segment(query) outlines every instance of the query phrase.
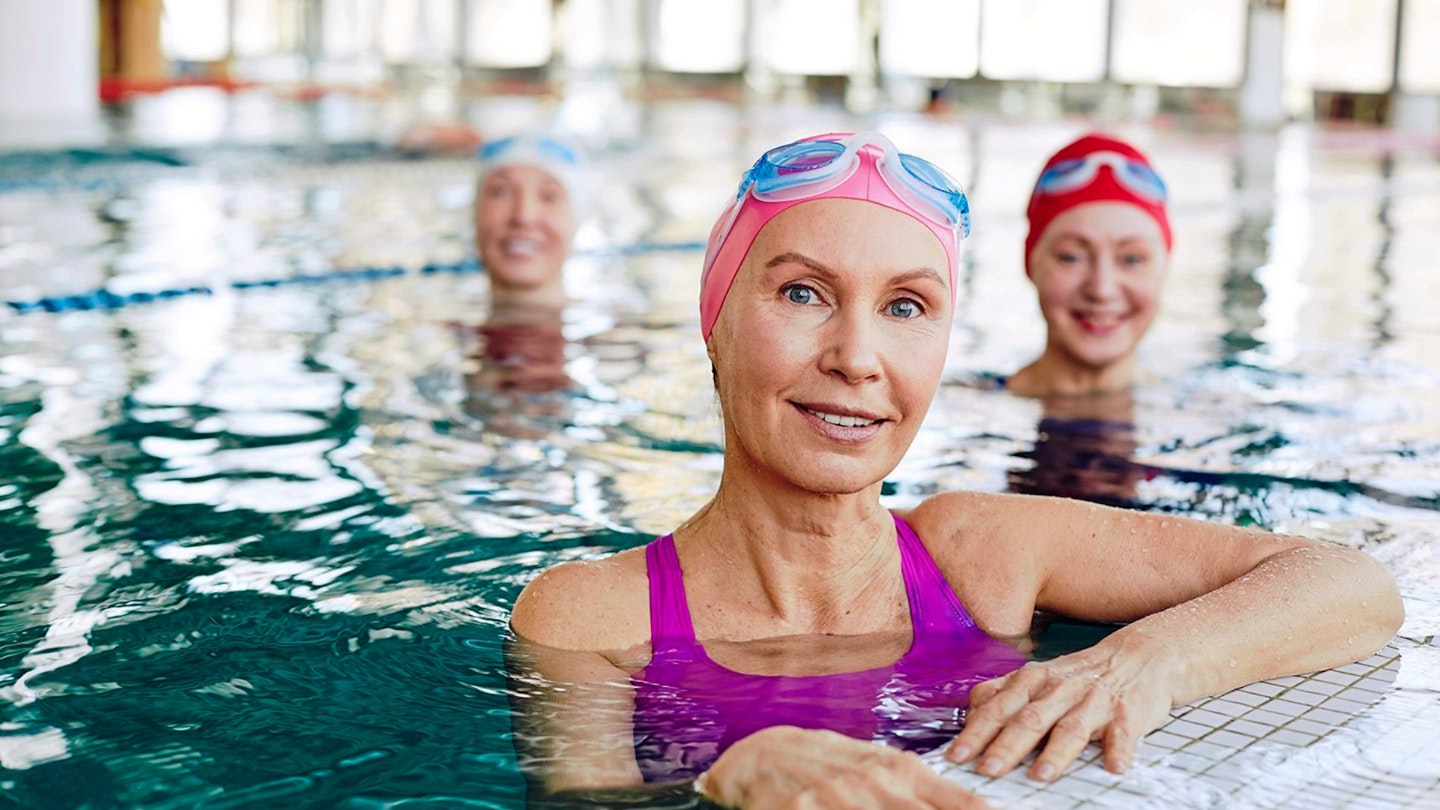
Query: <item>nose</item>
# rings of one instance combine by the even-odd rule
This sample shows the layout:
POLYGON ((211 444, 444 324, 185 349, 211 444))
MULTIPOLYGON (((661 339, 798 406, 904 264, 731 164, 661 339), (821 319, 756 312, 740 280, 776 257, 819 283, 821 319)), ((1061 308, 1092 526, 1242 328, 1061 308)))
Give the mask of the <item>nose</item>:
POLYGON ((511 221, 516 224, 521 225, 529 224, 537 218, 540 208, 540 202, 538 195, 528 190, 521 190, 514 196, 511 212, 511 221))
POLYGON ((883 366, 878 322, 862 308, 849 307, 840 309, 827 323, 823 338, 825 343, 821 356, 822 370, 829 374, 833 374, 850 383, 856 383, 878 378, 881 374, 883 366))
POLYGON ((1086 275, 1082 289, 1083 295, 1092 300, 1108 300, 1118 295, 1120 288, 1119 269, 1113 257, 1102 251, 1094 260, 1086 275))

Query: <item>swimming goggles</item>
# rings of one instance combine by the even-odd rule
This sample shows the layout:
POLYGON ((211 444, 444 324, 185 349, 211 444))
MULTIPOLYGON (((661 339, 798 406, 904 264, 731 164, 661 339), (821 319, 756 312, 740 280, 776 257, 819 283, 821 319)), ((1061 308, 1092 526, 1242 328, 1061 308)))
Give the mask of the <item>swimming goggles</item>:
POLYGON ((941 168, 921 157, 899 153, 893 142, 879 132, 863 132, 837 139, 825 137, 798 141, 768 150, 754 163, 741 180, 726 227, 718 234, 721 242, 726 238, 747 193, 764 202, 781 202, 824 196, 825 192, 836 189, 852 177, 860 164, 860 151, 867 146, 878 147, 882 153, 874 160, 878 173, 892 192, 919 215, 950 229, 960 238, 968 237, 970 230, 970 212, 968 200, 960 184, 941 168))
POLYGON ((558 140, 543 136, 512 136, 487 142, 479 148, 478 155, 482 162, 492 161, 517 148, 532 150, 542 157, 552 159, 572 166, 580 164, 580 157, 573 148, 558 140))
POLYGON ((1167 195, 1165 184, 1156 172, 1148 165, 1143 162, 1112 151, 1097 151, 1083 157, 1060 161, 1042 173, 1036 183, 1035 193, 1056 195, 1072 192, 1090 185, 1097 177, 1100 167, 1107 166, 1118 183, 1136 195, 1153 203, 1165 203, 1167 195))

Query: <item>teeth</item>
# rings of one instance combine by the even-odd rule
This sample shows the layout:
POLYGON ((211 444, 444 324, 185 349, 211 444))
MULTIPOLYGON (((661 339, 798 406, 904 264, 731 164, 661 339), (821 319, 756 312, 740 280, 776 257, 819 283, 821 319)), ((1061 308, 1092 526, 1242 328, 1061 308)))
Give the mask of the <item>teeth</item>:
POLYGON ((830 414, 821 412, 801 406, 804 410, 813 415, 830 424, 843 427, 859 427, 868 426, 880 420, 869 420, 858 417, 830 414))
POLYGON ((519 256, 528 256, 533 255, 539 251, 539 243, 533 240, 525 239, 507 239, 501 245, 507 254, 519 256))

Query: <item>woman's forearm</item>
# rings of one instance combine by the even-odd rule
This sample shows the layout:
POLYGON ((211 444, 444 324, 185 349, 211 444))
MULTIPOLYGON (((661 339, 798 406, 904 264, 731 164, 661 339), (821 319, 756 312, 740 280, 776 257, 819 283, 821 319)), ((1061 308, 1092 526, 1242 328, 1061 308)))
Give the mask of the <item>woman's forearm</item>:
POLYGON ((1322 669, 1358 660, 1382 647, 1403 623, 1403 607, 1394 579, 1376 559, 1358 551, 1310 543, 1269 556, 1244 575, 1211 592, 1131 623, 1100 643, 1154 657, 1171 683, 1173 706, 1260 680, 1322 669))

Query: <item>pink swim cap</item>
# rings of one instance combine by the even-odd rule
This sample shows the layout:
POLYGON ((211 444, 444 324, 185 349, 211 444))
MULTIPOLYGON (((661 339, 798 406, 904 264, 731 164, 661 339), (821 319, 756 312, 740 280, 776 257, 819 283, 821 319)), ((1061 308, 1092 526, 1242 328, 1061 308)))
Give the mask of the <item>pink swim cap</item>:
MULTIPOLYGON (((819 199, 851 199, 871 202, 908 215, 925 225, 939 240, 946 252, 952 303, 956 294, 959 245, 963 232, 960 227, 932 218, 898 194, 892 184, 908 189, 935 182, 934 174, 920 179, 914 170, 935 172, 953 187, 952 195, 958 195, 964 226, 968 230, 968 206, 957 184, 932 164, 908 155, 901 161, 886 137, 877 133, 868 133, 859 137, 860 144, 853 147, 858 157, 854 170, 847 176, 837 176, 835 185, 808 193, 802 193, 794 199, 763 200, 756 197, 752 182, 755 169, 746 175, 746 187, 736 202, 732 203, 715 223, 709 238, 701 281, 700 308, 702 333, 707 344, 729 290, 757 235, 767 223, 782 212, 797 205, 819 199), (882 160, 888 148, 893 156, 890 162, 902 164, 894 167, 882 160)), ((852 137, 852 133, 840 132, 812 136, 796 142, 841 141, 852 137)), ((926 195, 942 194, 930 185, 926 195)), ((798 169, 793 175, 802 175, 806 169, 798 169)))

